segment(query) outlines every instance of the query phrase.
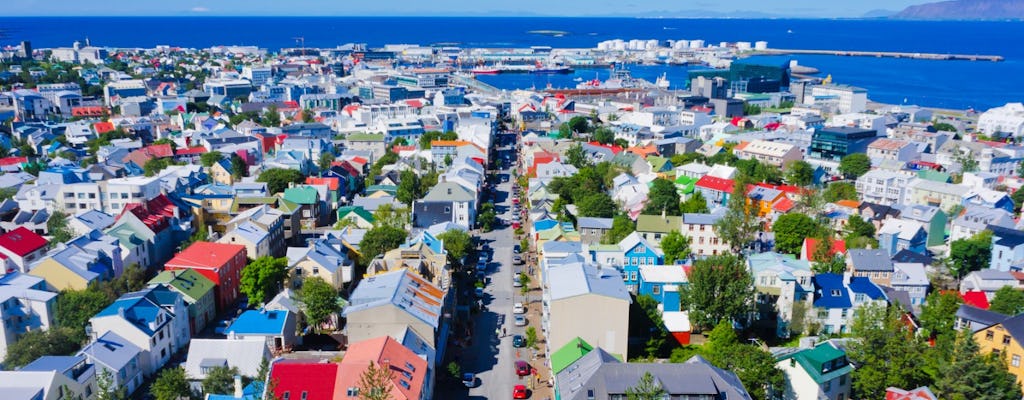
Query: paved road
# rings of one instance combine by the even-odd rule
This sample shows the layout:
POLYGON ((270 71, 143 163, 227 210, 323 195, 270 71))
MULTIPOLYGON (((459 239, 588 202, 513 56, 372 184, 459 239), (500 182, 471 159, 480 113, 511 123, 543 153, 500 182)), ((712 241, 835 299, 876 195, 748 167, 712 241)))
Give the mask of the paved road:
MULTIPOLYGON (((469 391, 469 399, 511 399, 513 386, 524 382, 516 376, 513 367, 516 358, 511 337, 515 334, 523 334, 525 327, 515 327, 513 323, 512 306, 515 301, 513 296, 518 296, 518 288, 513 288, 512 282, 515 266, 512 265, 512 253, 515 243, 512 229, 507 225, 480 236, 494 251, 494 256, 488 266, 488 276, 490 281, 485 288, 484 303, 488 310, 474 316, 476 322, 472 347, 463 352, 463 370, 477 374, 479 386, 469 391), (499 339, 495 333, 502 328, 506 328, 507 334, 499 339)), ((511 198, 509 194, 511 187, 511 182, 502 182, 497 188, 495 207, 500 218, 510 218, 511 198)))

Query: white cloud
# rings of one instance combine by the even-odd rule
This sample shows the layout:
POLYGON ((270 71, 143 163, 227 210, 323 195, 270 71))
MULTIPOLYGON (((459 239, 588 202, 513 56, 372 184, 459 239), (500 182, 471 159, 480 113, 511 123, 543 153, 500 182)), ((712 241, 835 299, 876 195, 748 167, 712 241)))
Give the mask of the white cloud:
POLYGON ((193 12, 202 13, 211 11, 208 9, 210 8, 200 6, 196 6, 198 7, 194 7, 189 11, 193 12))

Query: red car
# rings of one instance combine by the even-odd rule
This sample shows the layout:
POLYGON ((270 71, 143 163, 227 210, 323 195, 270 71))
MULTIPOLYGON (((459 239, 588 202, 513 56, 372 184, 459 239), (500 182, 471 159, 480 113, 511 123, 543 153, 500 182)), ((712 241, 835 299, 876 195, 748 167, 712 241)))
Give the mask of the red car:
POLYGON ((531 366, 525 361, 519 360, 514 363, 516 374, 521 377, 523 376, 527 376, 531 374, 531 366))
POLYGON ((513 399, 527 399, 528 397, 527 390, 525 386, 523 385, 515 385, 513 391, 513 399))

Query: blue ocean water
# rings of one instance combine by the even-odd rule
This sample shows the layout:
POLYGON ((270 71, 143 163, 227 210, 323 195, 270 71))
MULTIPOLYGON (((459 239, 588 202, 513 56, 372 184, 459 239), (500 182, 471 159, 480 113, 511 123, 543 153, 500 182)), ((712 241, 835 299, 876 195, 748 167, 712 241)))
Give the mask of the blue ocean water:
MULTIPOLYGON (((272 50, 296 46, 295 37, 303 37, 307 47, 329 47, 354 42, 376 46, 392 43, 438 44, 451 43, 467 47, 523 47, 533 45, 560 47, 594 47, 598 42, 611 39, 704 39, 709 43, 765 40, 772 48, 897 51, 1002 55, 1005 62, 937 61, 856 57, 810 56, 793 57, 803 64, 833 75, 834 81, 867 88, 872 100, 889 103, 903 103, 952 108, 988 108, 1012 101, 1024 101, 1024 32, 1024 22, 901 21, 875 20, 715 19, 554 18, 383 17, 44 17, 22 18, 0 17, 0 46, 30 39, 35 47, 69 46, 73 41, 89 38, 94 45, 122 47, 150 47, 163 44, 186 47, 207 47, 213 45, 255 45, 272 50), (568 32, 560 37, 531 34, 532 30, 555 30, 568 32)), ((553 86, 574 87, 573 78, 593 79, 595 73, 603 75, 608 72, 582 69, 572 75, 549 77, 513 76, 496 78, 499 87, 544 87, 551 80, 553 86)), ((651 80, 665 73, 674 86, 684 84, 686 70, 679 67, 634 67, 633 75, 651 80)))

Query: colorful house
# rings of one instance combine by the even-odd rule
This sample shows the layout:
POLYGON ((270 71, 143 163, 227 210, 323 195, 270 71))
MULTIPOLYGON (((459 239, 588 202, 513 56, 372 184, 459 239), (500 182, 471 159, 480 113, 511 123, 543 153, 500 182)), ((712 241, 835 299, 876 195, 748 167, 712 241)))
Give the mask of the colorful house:
POLYGON ((276 355, 289 351, 302 338, 296 336, 296 315, 288 311, 258 309, 260 310, 248 310, 244 312, 237 318, 226 329, 229 338, 238 338, 243 340, 254 339, 263 339, 268 349, 276 355))
POLYGON ((35 261, 42 257, 47 248, 48 242, 45 238, 24 227, 19 227, 11 231, 0 235, 0 259, 4 260, 6 265, 5 269, 9 272, 16 270, 25 273, 30 265, 35 261))
POLYGON ((639 285, 639 269, 641 265, 661 265, 664 261, 664 253, 645 239, 637 232, 633 232, 621 241, 619 245, 623 253, 623 264, 621 267, 623 271, 623 280, 630 291, 636 293, 639 285))
POLYGON ((638 294, 650 296, 658 301, 660 310, 664 312, 676 312, 681 311, 680 290, 688 284, 688 279, 682 265, 644 265, 639 267, 639 289, 638 294))
POLYGON ((978 331, 973 334, 974 340, 979 344, 979 354, 993 354, 1001 356, 1006 360, 1008 371, 1016 377, 1019 385, 1024 381, 1024 364, 1021 359, 1024 355, 1024 318, 1024 314, 1019 314, 978 331))
POLYGON ((700 192, 707 202, 709 207, 722 206, 726 205, 735 188, 734 180, 718 178, 710 175, 705 175, 696 181, 695 185, 695 190, 700 192))
POLYGON ((193 336, 199 334, 216 315, 214 296, 215 283, 194 270, 187 269, 185 270, 163 271, 147 283, 150 287, 161 284, 182 295, 188 310, 189 324, 193 336))
MULTIPOLYGON (((336 385, 338 377, 339 364, 335 363, 304 360, 289 360, 283 359, 273 363, 270 374, 270 379, 274 381, 273 394, 274 399, 305 400, 336 400, 336 385)), ((350 398, 358 398, 358 394, 354 394, 350 398)))
POLYGON ((844 400, 849 398, 852 384, 851 377, 852 367, 847 359, 844 351, 827 342, 810 349, 802 349, 777 357, 776 367, 782 370, 786 378, 785 393, 782 398, 796 400, 844 400))
POLYGON ((164 269, 168 271, 192 269, 209 279, 216 285, 215 292, 215 302, 218 310, 222 311, 230 308, 237 299, 239 294, 238 289, 242 271, 247 262, 246 246, 232 244, 214 243, 201 241, 194 243, 166 263, 164 269))
POLYGON ((189 344, 190 337, 187 311, 183 298, 163 285, 157 285, 138 292, 127 293, 91 318, 90 323, 93 332, 100 336, 112 331, 143 350, 141 368, 145 376, 152 375, 170 360, 171 356, 189 344))
POLYGON ((370 229, 373 227, 374 219, 373 215, 360 206, 344 206, 338 208, 337 215, 337 219, 339 222, 344 221, 348 221, 347 224, 351 224, 358 228, 365 229, 370 229))
POLYGON ((434 370, 428 362, 390 336, 380 337, 350 344, 338 368, 338 378, 335 387, 336 398, 353 397, 360 389, 360 379, 371 363, 387 369, 391 374, 386 390, 389 394, 388 398, 392 400, 418 400, 430 398, 433 394, 434 370))

